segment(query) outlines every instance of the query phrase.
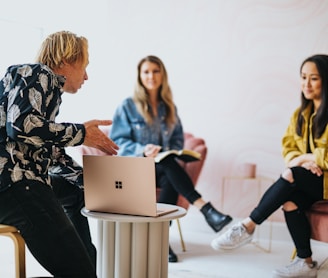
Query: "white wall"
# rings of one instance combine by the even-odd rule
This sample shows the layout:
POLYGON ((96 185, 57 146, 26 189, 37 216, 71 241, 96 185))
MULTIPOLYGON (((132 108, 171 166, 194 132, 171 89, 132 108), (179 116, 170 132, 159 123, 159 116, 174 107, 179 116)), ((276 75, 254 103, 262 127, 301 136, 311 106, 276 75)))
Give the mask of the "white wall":
MULTIPOLYGON (((276 178, 284 166, 280 151, 281 137, 288 123, 290 115, 299 103, 300 94, 299 83, 299 67, 304 58, 315 53, 328 53, 328 0, 322 0, 169 0, 99 0, 95 1, 79 0, 63 1, 17 0, 1 3, 0 33, 6 25, 6 36, 1 38, 0 73, 12 62, 16 63, 18 54, 22 63, 33 58, 42 39, 50 33, 65 29, 86 36, 90 43, 90 53, 89 80, 77 95, 65 95, 60 120, 81 122, 93 118, 111 118, 115 108, 124 98, 132 94, 138 61, 145 55, 154 54, 162 58, 168 69, 170 82, 185 129, 205 138, 208 145, 208 156, 198 187, 205 199, 211 199, 216 205, 220 205, 222 177, 226 175, 237 175, 240 165, 246 161, 258 164, 258 174, 276 178)), ((233 197, 225 196, 228 201, 233 197)))

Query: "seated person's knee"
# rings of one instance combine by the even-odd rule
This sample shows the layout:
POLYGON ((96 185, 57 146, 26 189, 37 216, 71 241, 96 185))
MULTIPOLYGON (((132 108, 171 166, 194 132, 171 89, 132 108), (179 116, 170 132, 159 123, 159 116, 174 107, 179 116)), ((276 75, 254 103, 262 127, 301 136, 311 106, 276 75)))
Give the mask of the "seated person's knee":
POLYGON ((287 201, 287 202, 283 204, 283 210, 286 211, 293 211, 297 209, 298 208, 296 204, 295 203, 291 201, 287 201))
POLYGON ((290 168, 286 168, 288 169, 285 169, 281 176, 282 176, 282 178, 290 182, 291 183, 295 182, 294 181, 293 174, 290 168))

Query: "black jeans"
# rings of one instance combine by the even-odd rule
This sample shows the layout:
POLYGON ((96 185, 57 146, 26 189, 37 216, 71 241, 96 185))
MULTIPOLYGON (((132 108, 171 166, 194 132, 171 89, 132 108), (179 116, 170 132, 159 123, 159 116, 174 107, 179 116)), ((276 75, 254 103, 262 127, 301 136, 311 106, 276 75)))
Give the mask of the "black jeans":
POLYGON ((264 221, 274 212, 286 202, 291 201, 297 205, 297 210, 290 212, 284 212, 285 218, 289 231, 297 249, 297 253, 300 258, 306 258, 312 255, 310 244, 310 226, 306 216, 306 210, 310 208, 313 203, 323 199, 323 175, 319 177, 303 167, 293 167, 291 170, 293 174, 294 182, 291 183, 281 177, 265 192, 257 207, 251 212, 250 217, 256 224, 260 224, 264 221))
POLYGON ((263 195, 257 207, 251 212, 250 217, 256 224, 260 224, 264 221, 274 212, 287 201, 292 201, 297 205, 299 210, 306 211, 315 202, 323 199, 323 175, 319 177, 302 167, 295 167, 291 168, 292 174, 293 172, 294 183, 290 183, 282 178, 280 178, 272 185, 271 185, 263 195))
POLYGON ((179 164, 174 157, 169 156, 165 159, 159 163, 156 163, 156 186, 161 188, 160 196, 158 202, 166 203, 171 204, 176 204, 178 196, 178 193, 182 195, 192 204, 198 199, 202 196, 196 191, 193 183, 189 176, 185 171, 179 164))
POLYGON ((61 177, 57 175, 51 175, 51 183, 55 194, 57 198, 60 202, 66 214, 71 221, 79 235, 86 248, 94 266, 96 269, 96 249, 92 242, 89 225, 87 218, 81 214, 81 209, 85 206, 84 199, 84 191, 76 186, 71 184, 61 177))
POLYGON ((0 193, 0 223, 16 226, 25 240, 27 246, 32 254, 45 269, 55 277, 66 278, 92 278, 96 277, 95 263, 95 249, 92 244, 87 219, 80 214, 81 204, 83 207, 83 199, 80 194, 84 194, 80 189, 69 184, 60 178, 55 180, 53 190, 47 185, 35 181, 18 183, 13 185, 8 189, 0 193), (67 216, 67 215, 73 220, 71 221, 67 216))

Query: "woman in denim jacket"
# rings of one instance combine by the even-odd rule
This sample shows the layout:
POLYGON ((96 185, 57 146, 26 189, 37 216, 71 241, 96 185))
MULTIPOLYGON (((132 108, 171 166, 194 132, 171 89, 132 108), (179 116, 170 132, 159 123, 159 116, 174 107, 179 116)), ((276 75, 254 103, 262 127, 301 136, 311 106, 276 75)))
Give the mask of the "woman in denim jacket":
POLYGON ((271 214, 282 206, 288 229, 296 248, 297 256, 291 264, 274 271, 275 277, 317 277, 317 262, 313 261, 310 241, 311 235, 311 228, 305 213, 316 201, 328 199, 328 159, 327 155, 328 147, 328 55, 315 55, 306 59, 302 64, 300 69, 301 87, 301 105, 293 114, 289 125, 282 140, 282 153, 287 167, 280 177, 265 193, 257 206, 246 219, 234 226, 212 242, 212 248, 227 250, 238 248, 251 241, 256 226, 264 222, 271 214))
MULTIPOLYGON (((154 157, 161 151, 166 151, 172 149, 181 150, 184 144, 183 129, 176 109, 168 82, 168 77, 164 64, 158 57, 152 56, 147 56, 140 61, 138 65, 138 76, 133 98, 127 98, 117 109, 114 115, 110 136, 120 148, 119 155, 126 156, 139 156, 154 157)), ((195 188, 189 176, 174 158, 170 156, 156 164, 156 186, 161 188, 159 199, 160 203, 176 204, 177 200, 179 194, 183 195, 189 202, 197 207, 204 215, 207 222, 215 232, 218 232, 233 219, 229 216, 221 213, 214 208, 209 202, 205 202, 195 188)), ((169 247, 169 262, 176 262, 177 258, 176 254, 169 247)))

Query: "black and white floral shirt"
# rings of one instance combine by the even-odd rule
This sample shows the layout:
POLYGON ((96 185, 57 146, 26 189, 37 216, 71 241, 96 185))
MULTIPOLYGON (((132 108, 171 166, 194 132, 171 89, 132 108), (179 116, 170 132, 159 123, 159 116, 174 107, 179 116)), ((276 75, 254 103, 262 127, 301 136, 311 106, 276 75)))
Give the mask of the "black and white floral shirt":
POLYGON ((82 169, 72 158, 65 153, 65 147, 83 144, 85 133, 85 129, 82 124, 64 123, 56 123, 55 118, 58 113, 61 102, 62 88, 65 81, 65 77, 54 74, 50 68, 41 64, 24 64, 9 67, 4 77, 0 82, 0 191, 4 190, 18 182, 32 180, 39 181, 50 185, 49 173, 58 174, 62 176, 73 184, 82 187, 83 182, 82 169))

